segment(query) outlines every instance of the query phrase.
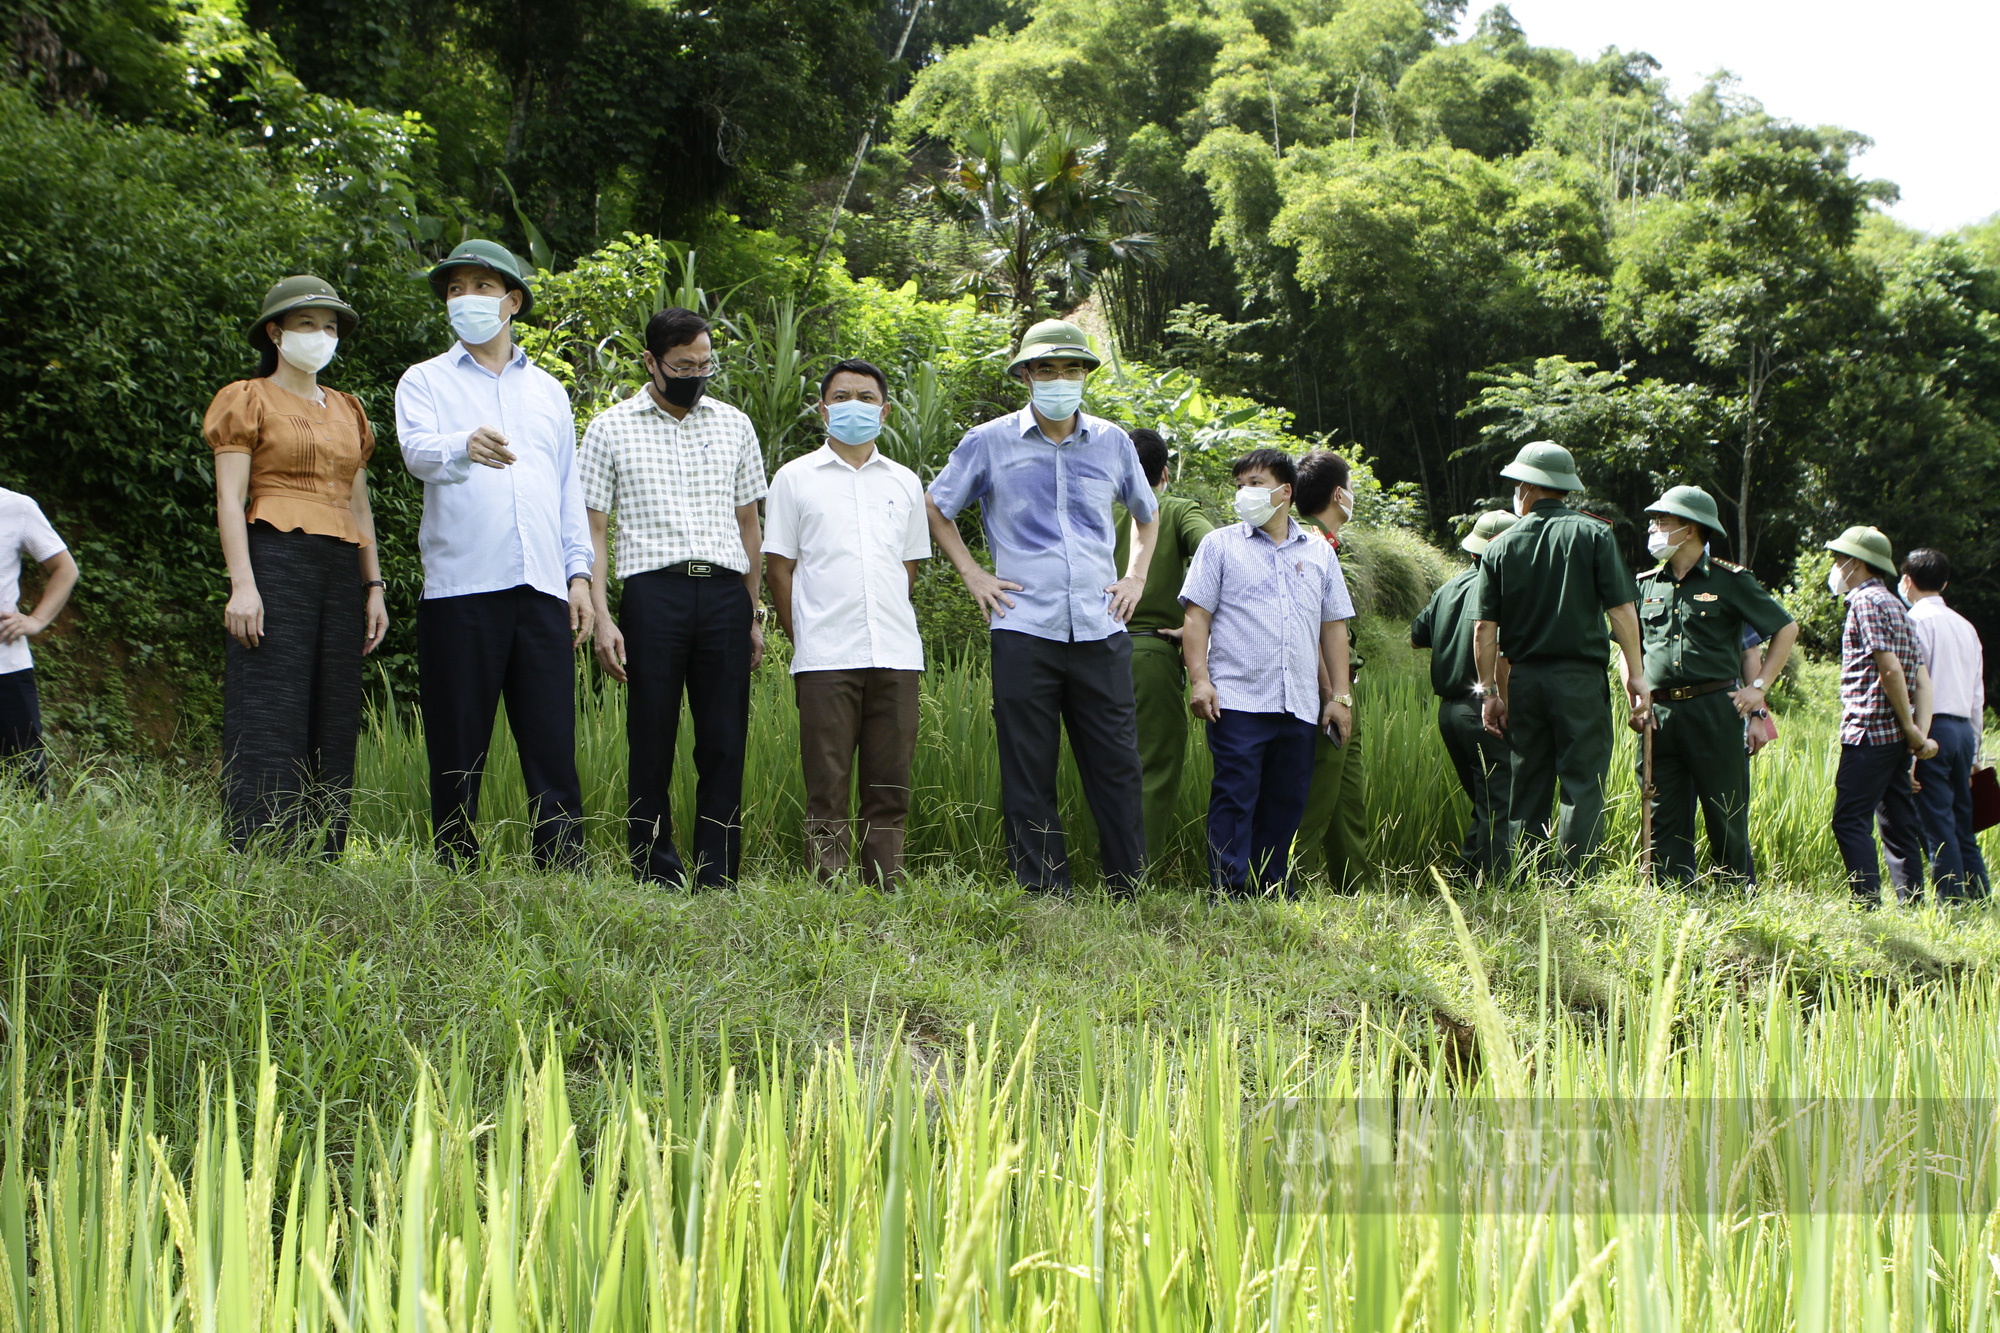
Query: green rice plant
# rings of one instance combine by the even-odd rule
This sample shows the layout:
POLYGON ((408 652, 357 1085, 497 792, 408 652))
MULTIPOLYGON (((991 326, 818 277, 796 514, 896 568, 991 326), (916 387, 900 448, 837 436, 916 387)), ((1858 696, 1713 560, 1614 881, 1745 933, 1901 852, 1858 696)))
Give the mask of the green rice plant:
POLYGON ((1992 1330, 2000 1266, 2000 979, 1991 973, 1899 994, 1842 984, 1807 1006, 1783 976, 1752 992, 1692 984, 1685 964, 1698 913, 1658 939, 1649 978, 1612 996, 1613 1021, 1510 1024, 1491 995, 1480 946, 1447 896, 1478 1037, 1470 1070, 1364 1016, 1340 1045, 1318 1049, 1221 1005, 1194 1031, 1083 1030, 1067 1076, 1037 1071, 1038 1024, 1009 1044, 969 1031, 922 1062, 900 1027, 866 1028, 801 1051, 763 1045, 710 1060, 655 1013, 651 1057, 600 1069, 593 1117, 572 1114, 576 1080, 552 1038, 536 1056, 525 1039, 498 1097, 479 1105, 461 1058, 441 1070, 414 1056, 402 1099, 372 1107, 370 1128, 343 1161, 286 1122, 267 1045, 245 1102, 227 1075, 195 1111, 192 1143, 158 1131, 141 1069, 113 1072, 101 1041, 88 1079, 29 1095, 30 1034, 14 1024, 5 1070, 0 1199, 0 1333, 250 1330, 385 1333, 670 1330, 1425 1330, 1992 1330))

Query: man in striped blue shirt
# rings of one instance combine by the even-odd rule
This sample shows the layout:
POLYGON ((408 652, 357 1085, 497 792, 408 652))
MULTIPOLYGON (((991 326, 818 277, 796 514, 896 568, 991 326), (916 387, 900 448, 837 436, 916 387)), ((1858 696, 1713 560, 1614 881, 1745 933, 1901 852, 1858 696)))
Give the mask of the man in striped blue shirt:
POLYGON ((1214 772, 1208 821, 1212 886, 1220 894, 1289 888, 1290 848, 1304 811, 1312 774, 1316 727, 1341 746, 1352 730, 1351 708, 1334 694, 1326 662, 1344 670, 1348 642, 1341 624, 1355 613, 1332 545, 1303 530, 1290 513, 1297 466, 1278 450, 1259 448, 1235 463, 1237 524, 1217 529, 1203 540, 1183 582, 1180 598, 1186 608, 1183 642, 1193 714, 1210 723, 1208 738, 1214 772))

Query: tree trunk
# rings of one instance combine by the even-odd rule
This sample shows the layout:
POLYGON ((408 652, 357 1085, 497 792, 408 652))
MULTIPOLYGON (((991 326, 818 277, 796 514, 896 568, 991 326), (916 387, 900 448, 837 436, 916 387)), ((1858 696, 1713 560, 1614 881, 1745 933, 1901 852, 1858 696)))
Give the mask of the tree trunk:
POLYGON ((532 97, 534 78, 532 65, 525 65, 512 79, 513 93, 509 122, 503 150, 503 162, 510 167, 520 156, 526 120, 532 97))

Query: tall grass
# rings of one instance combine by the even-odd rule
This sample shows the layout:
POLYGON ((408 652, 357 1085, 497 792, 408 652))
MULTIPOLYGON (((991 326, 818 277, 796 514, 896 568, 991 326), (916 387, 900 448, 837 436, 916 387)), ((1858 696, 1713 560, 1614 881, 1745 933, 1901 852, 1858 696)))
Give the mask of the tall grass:
MULTIPOLYGON (((987 662, 968 657, 933 666, 924 676, 907 853, 919 869, 1005 874, 1006 863, 987 662)), ((1426 678, 1409 669, 1370 669, 1357 689, 1357 719, 1367 777, 1368 860, 1386 871, 1410 871, 1444 858, 1461 837, 1470 814, 1437 734, 1435 705, 1426 678)), ((1831 882, 1843 873, 1828 825, 1838 753, 1837 716, 1820 698, 1808 694, 1784 714, 1782 738, 1753 759, 1752 833, 1760 874, 1768 880, 1831 882)), ((804 865, 802 788, 792 687, 779 662, 754 677, 744 796, 745 856, 752 870, 779 871, 804 865)), ((425 840, 428 826, 428 783, 420 721, 401 726, 384 710, 371 713, 360 752, 356 816, 359 826, 380 837, 425 840)), ((591 847, 608 858, 622 855, 626 756, 624 694, 614 686, 579 690, 579 754, 591 847)), ((1212 772, 1203 727, 1193 724, 1174 837, 1155 878, 1186 883, 1206 881, 1204 821, 1212 772)), ((525 795, 516 754, 503 718, 497 725, 481 806, 489 843, 502 855, 526 855, 525 795)), ((1609 849, 1613 859, 1636 860, 1639 827, 1635 740, 1622 728, 1607 788, 1609 849)), ((1096 871, 1096 834, 1066 743, 1059 781, 1060 806, 1075 860, 1087 875, 1096 871)), ((674 785, 676 830, 691 828, 694 777, 691 729, 683 719, 674 785)), ((2000 830, 1981 840, 1990 861, 2000 854, 2000 830)))
POLYGON ((0 1333, 146 1330, 449 1331, 1109 1329, 1324 1330, 1961 1330, 1988 1333, 2000 1265, 2000 983, 1988 978, 1900 996, 1844 985, 1805 1007, 1781 978, 1759 992, 1684 991, 1683 952, 1660 939, 1649 981, 1611 997, 1619 1022, 1599 1031, 1550 1011, 1517 1041, 1486 990, 1481 960, 1453 907, 1462 960, 1474 986, 1474 1049, 1413 1048, 1365 1017, 1341 1048, 1316 1051, 1220 1011, 1196 1034, 1085 1033, 1072 1079, 1037 1077, 1034 1028, 1013 1045, 965 1036, 921 1067, 898 1030, 869 1030, 804 1051, 758 1047, 714 1064, 657 1024, 650 1059, 605 1070, 594 1121, 571 1116, 574 1080, 552 1042, 534 1059, 525 1043, 497 1101, 478 1105, 464 1067, 415 1064, 401 1103, 374 1107, 372 1129, 345 1162, 328 1155, 320 1132, 288 1133, 267 1053, 246 1106, 226 1080, 203 1105, 191 1144, 154 1132, 140 1072, 104 1070, 50 1100, 46 1132, 29 1126, 26 1036, 14 1029, 0 1194, 0 1333))

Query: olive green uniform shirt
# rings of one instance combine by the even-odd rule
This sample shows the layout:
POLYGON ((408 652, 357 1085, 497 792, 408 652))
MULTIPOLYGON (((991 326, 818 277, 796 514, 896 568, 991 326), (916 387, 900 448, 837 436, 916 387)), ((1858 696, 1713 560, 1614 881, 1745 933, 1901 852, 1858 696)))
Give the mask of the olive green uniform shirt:
POLYGON ((1481 568, 1476 564, 1442 584, 1410 626, 1410 635, 1413 646, 1432 649, 1430 673, 1433 692, 1442 699, 1457 699, 1469 695, 1478 681, 1474 650, 1474 629, 1478 616, 1481 568))
MULTIPOLYGON (((1184 608, 1178 597, 1187 567, 1202 539, 1214 528, 1197 503, 1190 498, 1167 495, 1161 497, 1156 544, 1146 583, 1127 628, 1131 630, 1180 629, 1184 623, 1184 608)), ((1131 538, 1131 518, 1122 506, 1113 507, 1117 535, 1114 554, 1115 566, 1121 579, 1127 567, 1131 538)))
POLYGON ((1491 543, 1482 555, 1478 619, 1497 623, 1499 648, 1516 668, 1542 660, 1606 662, 1610 647, 1605 611, 1638 600, 1636 584, 1616 546, 1609 524, 1553 499, 1544 499, 1491 543))
POLYGON ((1704 555, 1678 582, 1674 578, 1666 563, 1638 577, 1641 596, 1639 609, 1644 671, 1649 684, 1656 689, 1735 679, 1739 674, 1745 624, 1767 639, 1794 619, 1750 573, 1735 564, 1704 555))

